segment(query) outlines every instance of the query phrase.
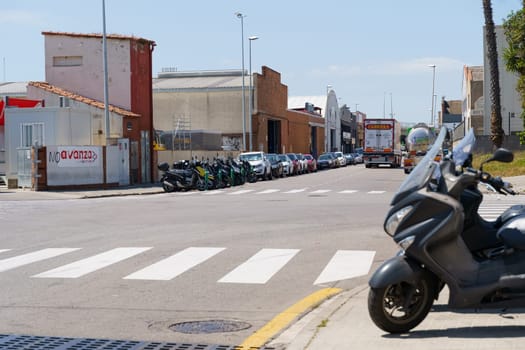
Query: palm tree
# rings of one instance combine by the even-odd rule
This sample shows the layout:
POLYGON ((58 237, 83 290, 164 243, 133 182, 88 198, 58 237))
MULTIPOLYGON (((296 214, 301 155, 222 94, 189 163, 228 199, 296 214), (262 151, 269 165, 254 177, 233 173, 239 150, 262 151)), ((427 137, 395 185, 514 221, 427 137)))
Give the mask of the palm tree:
POLYGON ((503 140, 503 135, 501 109, 499 80, 498 61, 498 56, 496 42, 496 38, 492 12, 491 0, 482 0, 485 20, 485 35, 487 46, 487 57, 489 65, 490 79, 490 91, 491 113, 491 139, 495 148, 501 147, 503 140))

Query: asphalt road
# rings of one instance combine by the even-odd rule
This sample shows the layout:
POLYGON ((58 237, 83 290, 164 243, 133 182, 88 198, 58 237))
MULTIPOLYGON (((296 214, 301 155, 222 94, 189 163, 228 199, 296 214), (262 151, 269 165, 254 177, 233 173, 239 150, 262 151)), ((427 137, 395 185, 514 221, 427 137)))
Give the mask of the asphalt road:
POLYGON ((390 199, 405 176, 402 169, 365 169, 362 165, 270 181, 265 181, 219 191, 161 194, 137 197, 0 202, 1 239, 0 248, 0 333, 181 342, 192 343, 238 344, 296 302, 325 288, 349 289, 366 283, 368 272, 398 250, 381 228, 390 199), (173 331, 169 326, 205 320, 232 322, 234 329, 215 333, 199 330, 191 334, 173 331))

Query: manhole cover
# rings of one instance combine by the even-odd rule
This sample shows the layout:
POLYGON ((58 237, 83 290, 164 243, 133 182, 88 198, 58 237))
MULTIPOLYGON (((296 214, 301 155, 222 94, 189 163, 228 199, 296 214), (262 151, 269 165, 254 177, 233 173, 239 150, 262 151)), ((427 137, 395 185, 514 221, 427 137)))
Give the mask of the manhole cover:
POLYGON ((205 320, 201 321, 196 321, 184 322, 173 324, 168 327, 172 331, 189 334, 212 333, 233 332, 247 329, 251 327, 251 325, 245 322, 228 320, 205 320))

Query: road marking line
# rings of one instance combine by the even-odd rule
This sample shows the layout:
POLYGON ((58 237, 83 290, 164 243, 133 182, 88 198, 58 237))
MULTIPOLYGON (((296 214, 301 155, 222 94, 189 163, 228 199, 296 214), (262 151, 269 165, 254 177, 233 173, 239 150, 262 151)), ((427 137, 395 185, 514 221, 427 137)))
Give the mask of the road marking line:
POLYGON ((252 335, 243 341, 243 342, 240 346, 241 349, 257 349, 262 347, 274 336, 280 332, 296 319, 307 311, 312 309, 321 304, 325 300, 334 295, 339 293, 343 290, 339 288, 325 288, 311 294, 285 310, 279 314, 252 335))
POLYGON ((352 278, 367 275, 372 264, 375 253, 375 251, 362 251, 342 250, 338 250, 315 281, 314 285, 338 281, 352 278))
POLYGON ((12 269, 35 262, 58 256, 64 254, 75 251, 81 248, 47 248, 41 250, 30 253, 17 256, 0 260, 0 272, 6 271, 12 269))
POLYGON ((266 194, 278 192, 281 190, 278 189, 266 189, 268 190, 264 190, 256 193, 257 194, 266 194))
POLYGON ((358 192, 358 190, 344 190, 337 193, 346 194, 350 194, 358 192))
POLYGON ((386 192, 387 191, 371 191, 367 192, 367 194, 382 194, 386 192))
POLYGON ((195 194, 197 192, 189 191, 187 192, 176 192, 175 195, 178 196, 187 196, 195 194))
POLYGON ((299 252, 299 249, 262 249, 245 262, 220 279, 218 283, 234 283, 257 284, 264 284, 299 252))
POLYGON ((226 191, 220 190, 211 190, 213 191, 208 191, 201 193, 204 195, 212 195, 221 194, 225 192, 226 191))
POLYGON ((298 193, 306 191, 307 188, 301 188, 303 189, 298 189, 290 190, 283 193, 298 193))
POLYGON ((32 277, 43 278, 77 278, 92 272, 103 268, 141 253, 147 250, 151 249, 151 247, 124 247, 120 248, 116 248, 100 254, 69 264, 32 276, 32 277))
POLYGON ((320 194, 330 192, 333 190, 316 190, 309 193, 314 194, 320 194))
POLYGON ((180 252, 127 276, 123 279, 148 280, 170 280, 192 268, 202 263, 227 248, 199 247, 190 247, 180 252))
POLYGON ((8 251, 10 251, 10 249, 0 249, 0 253, 8 251))
POLYGON ((252 192, 255 190, 239 190, 239 191, 228 193, 226 194, 231 195, 236 195, 252 192))

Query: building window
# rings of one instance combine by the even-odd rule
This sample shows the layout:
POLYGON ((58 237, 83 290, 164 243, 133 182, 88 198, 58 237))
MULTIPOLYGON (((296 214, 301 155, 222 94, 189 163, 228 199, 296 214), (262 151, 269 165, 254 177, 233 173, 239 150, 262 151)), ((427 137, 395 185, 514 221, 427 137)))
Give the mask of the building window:
POLYGON ((24 123, 20 125, 21 130, 20 146, 25 148, 33 146, 36 144, 39 146, 44 146, 44 123, 24 123))
POLYGON ((54 56, 53 59, 53 66, 56 67, 67 67, 78 66, 82 66, 82 56, 54 56))

